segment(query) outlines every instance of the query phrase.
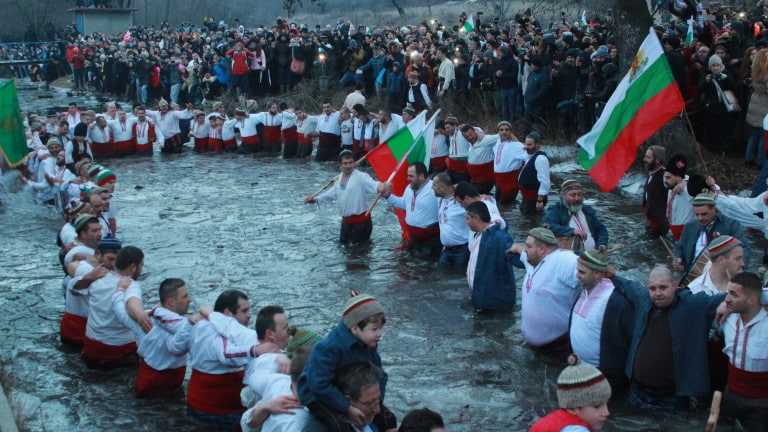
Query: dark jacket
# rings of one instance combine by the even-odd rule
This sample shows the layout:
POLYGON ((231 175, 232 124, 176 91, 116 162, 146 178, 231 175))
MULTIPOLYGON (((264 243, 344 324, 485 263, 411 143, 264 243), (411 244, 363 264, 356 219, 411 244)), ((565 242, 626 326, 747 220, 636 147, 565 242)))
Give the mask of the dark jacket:
MULTIPOLYGON (((675 243, 674 248, 675 256, 682 259, 683 265, 687 270, 691 267, 698 257, 695 254, 696 243, 699 238, 699 233, 700 223, 695 220, 685 224, 679 241, 675 243)), ((742 244, 744 254, 743 258, 746 270, 750 262, 751 255, 749 245, 743 229, 739 222, 722 214, 718 213, 715 217, 714 225, 711 230, 712 239, 718 235, 729 235, 738 239, 742 244)))
MULTIPOLYGON (((543 219, 543 223, 548 224, 551 231, 558 237, 569 237, 573 236, 574 228, 570 227, 571 214, 561 200, 549 207, 543 219)), ((591 233, 595 241, 596 246, 607 246, 609 239, 609 235, 605 226, 599 219, 595 211, 591 206, 583 205, 582 210, 584 214, 591 233)))
POLYGON ((512 240, 506 232, 501 230, 497 224, 493 224, 483 232, 478 248, 478 255, 471 296, 472 305, 477 309, 506 310, 513 308, 516 302, 516 292, 514 268, 512 263, 515 257, 505 252, 512 246, 512 240))
MULTIPOLYGON (((672 342, 674 377, 677 396, 702 396, 710 393, 707 347, 709 330, 718 306, 725 298, 725 294, 710 296, 705 293, 692 294, 689 289, 679 289, 669 311, 669 324, 672 342)), ((638 347, 644 335, 650 314, 653 310, 654 306, 647 291, 642 295, 636 295, 628 289, 626 295, 636 306, 633 334, 625 370, 627 377, 631 379, 638 347)))
MULTIPOLYGON (((315 345, 297 384, 297 391, 301 403, 306 406, 314 402, 318 402, 339 413, 345 413, 351 403, 345 396, 334 384, 338 371, 344 367, 360 361, 369 361, 381 369, 382 367, 381 359, 376 348, 371 348, 364 344, 351 333, 342 320, 327 336, 315 345)), ((384 400, 385 391, 388 375, 382 370, 382 377, 380 382, 381 392, 380 401, 384 400)))
POLYGON ((526 105, 536 105, 541 107, 546 102, 550 84, 549 69, 545 67, 535 72, 531 72, 528 78, 526 91, 524 97, 526 105))
POLYGON ((615 288, 608 301, 601 330, 600 343, 600 370, 608 377, 622 377, 624 373, 631 343, 635 319, 635 305, 630 299, 648 295, 647 289, 640 283, 617 276, 611 279, 615 288), (631 294, 626 293, 631 290, 631 294))
POLYGON ((502 71, 501 77, 497 77, 497 81, 500 88, 506 90, 515 88, 518 84, 518 71, 519 67, 517 59, 512 54, 506 54, 497 62, 497 70, 502 71))

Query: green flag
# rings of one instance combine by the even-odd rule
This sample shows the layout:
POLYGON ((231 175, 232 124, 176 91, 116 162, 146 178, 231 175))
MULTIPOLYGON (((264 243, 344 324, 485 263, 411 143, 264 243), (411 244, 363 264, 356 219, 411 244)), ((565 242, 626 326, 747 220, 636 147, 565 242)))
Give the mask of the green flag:
POLYGON ((0 148, 9 166, 13 168, 22 163, 29 150, 27 146, 25 133, 21 116, 18 99, 16 92, 14 80, 9 80, 4 82, 0 82, 0 148))

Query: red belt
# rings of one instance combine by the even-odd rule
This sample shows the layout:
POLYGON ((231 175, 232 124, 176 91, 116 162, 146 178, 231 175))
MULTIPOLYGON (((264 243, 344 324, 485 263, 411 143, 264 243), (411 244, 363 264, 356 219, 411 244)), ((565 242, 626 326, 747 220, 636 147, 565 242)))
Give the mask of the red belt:
POLYGON ((522 185, 520 185, 520 191, 522 195, 523 199, 527 199, 529 200, 533 199, 537 199, 538 195, 538 189, 530 189, 522 185))
POLYGON ((447 165, 448 169, 457 173, 467 173, 467 164, 466 160, 453 159, 449 157, 447 160, 447 165))
POLYGON ((363 214, 347 216, 342 218, 342 223, 350 225, 366 222, 371 220, 371 213, 367 214, 363 213, 363 214))
POLYGON ((285 129, 283 129, 282 132, 283 140, 287 142, 297 142, 298 138, 297 130, 296 125, 292 127, 285 129))
POLYGON ((203 138, 199 138, 195 137, 194 142, 194 151, 198 152, 202 152, 206 150, 208 145, 208 139, 207 137, 203 138))
POLYGON ((237 143, 236 138, 230 138, 232 139, 223 140, 224 148, 229 149, 233 149, 237 148, 237 143))
POLYGON ((65 311, 60 322, 60 335, 65 338, 74 341, 82 343, 84 341, 87 322, 87 317, 79 316, 65 311))
POLYGON ((175 391, 182 385, 186 370, 186 366, 174 369, 157 370, 151 367, 141 358, 135 382, 135 396, 138 398, 151 398, 169 395, 175 391))
POLYGON ((264 141, 267 143, 277 143, 281 142, 281 126, 264 126, 263 133, 264 131, 264 141))
POLYGON ((681 225, 670 225, 670 229, 674 240, 677 241, 679 240, 683 229, 685 225, 681 225))
POLYGON ((260 140, 258 134, 250 136, 243 136, 241 137, 242 145, 245 146, 254 146, 259 144, 260 140))
POLYGON ((408 237, 409 241, 414 244, 422 243, 428 241, 439 240, 440 236, 439 225, 429 226, 424 228, 407 225, 408 237))
POLYGON ((193 369, 187 392, 187 406, 199 412, 211 414, 223 415, 245 411, 240 399, 240 392, 243 386, 244 371, 220 374, 209 374, 193 369))
POLYGON ((754 398, 759 399, 768 398, 768 372, 751 372, 740 369, 729 363, 727 386, 735 393, 746 398, 754 398))
POLYGON ((212 138, 208 137, 207 147, 209 151, 218 152, 222 151, 223 147, 223 141, 219 138, 212 138))
POLYGON ((430 158, 430 171, 438 171, 445 170, 446 168, 446 162, 447 156, 442 156, 438 157, 430 158))
POLYGON ((131 342, 127 344, 117 346, 104 344, 98 341, 89 338, 85 335, 84 340, 84 344, 82 353, 83 357, 96 362, 113 362, 126 357, 136 352, 137 346, 135 342, 131 342))
POLYGON ((130 140, 118 141, 114 142, 114 150, 117 152, 129 152, 134 151, 135 146, 134 144, 134 140, 132 139, 128 139, 130 140))
POLYGON ((153 143, 149 142, 147 143, 141 144, 137 143, 136 146, 136 151, 139 152, 143 153, 150 152, 153 150, 153 143))
POLYGON ((471 164, 467 163, 466 167, 472 181, 479 182, 494 183, 493 161, 489 161, 489 162, 481 164, 471 164))
POLYGON ((104 143, 96 143, 92 142, 90 147, 92 152, 95 156, 111 156, 114 152, 114 145, 111 141, 104 143))

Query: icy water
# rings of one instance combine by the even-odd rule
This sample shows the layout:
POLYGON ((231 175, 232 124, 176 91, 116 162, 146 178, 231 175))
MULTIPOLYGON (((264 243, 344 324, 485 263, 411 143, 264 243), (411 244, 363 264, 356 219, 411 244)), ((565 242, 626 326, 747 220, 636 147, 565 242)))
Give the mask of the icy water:
MULTIPOLYGON (((289 312, 291 323, 325 333, 337 323, 346 294, 353 288, 378 297, 386 307, 388 320, 379 350, 390 378, 385 402, 401 418, 410 409, 427 406, 443 414, 450 431, 524 431, 542 414, 556 407, 555 382, 565 360, 535 353, 524 345, 519 323, 519 307, 509 315, 478 317, 469 303, 465 274, 437 271, 436 260, 417 259, 394 249, 401 239, 397 221, 384 202, 373 211, 374 229, 370 245, 350 248, 337 244, 339 217, 335 206, 303 205, 301 200, 337 173, 336 164, 234 155, 195 155, 188 151, 181 155, 121 159, 103 162, 117 173, 118 236, 124 243, 141 247, 146 255, 142 281, 147 308, 157 302, 157 286, 166 277, 184 278, 197 305, 210 305, 221 291, 235 287, 249 294, 254 310, 270 304, 283 305, 289 312)), ((108 374, 85 369, 78 354, 62 347, 58 340, 58 322, 63 310, 60 267, 56 257, 55 235, 63 222, 53 211, 33 204, 31 191, 23 189, 15 178, 6 174, 0 194, 0 224, 4 236, 0 246, 0 360, 2 380, 24 430, 35 431, 169 430, 190 431, 203 430, 185 417, 183 394, 163 401, 137 401, 132 396, 132 369, 108 374)), ((611 234, 611 243, 624 246, 615 256, 620 274, 643 281, 653 264, 667 259, 659 243, 642 239, 643 221, 638 195, 601 194, 588 191, 611 234)), ((610 403, 612 415, 606 431, 703 431, 707 412, 654 416, 628 409, 621 394, 610 403)), ((572 148, 545 148, 555 154, 554 185, 571 176, 586 180, 583 174, 573 174, 572 148)), ((21 90, 22 108, 46 111, 49 105, 66 106, 67 98, 36 99, 36 90, 21 90)), ((518 241, 531 224, 509 206, 503 210, 518 241)), ((635 175, 626 185, 629 191, 643 178, 635 175)))

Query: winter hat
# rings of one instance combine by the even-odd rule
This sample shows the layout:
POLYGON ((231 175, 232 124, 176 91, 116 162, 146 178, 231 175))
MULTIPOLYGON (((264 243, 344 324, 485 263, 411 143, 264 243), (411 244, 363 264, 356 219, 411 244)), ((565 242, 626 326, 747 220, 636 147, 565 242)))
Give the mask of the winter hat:
POLYGON ((69 221, 74 217, 75 217, 86 208, 86 204, 81 201, 72 201, 72 203, 66 210, 65 208, 64 212, 68 222, 69 221))
POLYGON ((597 50, 593 53, 591 57, 594 58, 607 58, 609 57, 609 53, 608 49, 606 45, 600 45, 597 50))
POLYGON ((695 207, 703 206, 705 205, 712 206, 716 205, 715 201, 713 197, 706 193, 701 193, 696 196, 692 201, 692 205, 695 207))
POLYGON ((575 354, 571 354, 568 359, 569 366, 564 369, 558 377, 557 382, 557 397, 560 408, 565 409, 599 405, 608 401, 611 396, 611 388, 606 378, 598 369, 593 366, 585 364, 579 362, 579 358, 575 354))
POLYGON ((102 251, 108 250, 113 251, 119 251, 122 247, 122 243, 116 238, 112 236, 105 236, 100 240, 96 249, 102 251))
POLYGON ((541 56, 537 56, 533 58, 532 58, 530 62, 532 66, 537 66, 535 67, 541 68, 544 66, 544 62, 541 56))
POLYGON ((107 184, 111 181, 116 181, 116 176, 113 171, 107 169, 104 170, 99 172, 96 177, 96 181, 98 186, 103 186, 107 184))
POLYGON ((358 49, 359 46, 357 41, 354 39, 350 39, 348 44, 349 48, 354 49, 358 49))
POLYGON ((581 51, 577 48, 569 48, 566 52, 566 57, 570 56, 575 58, 579 56, 580 52, 581 51))
POLYGON ((350 298, 345 302, 343 316, 343 320, 346 326, 350 329, 367 318, 380 313, 384 313, 384 309, 380 302, 370 295, 360 294, 354 291, 350 294, 350 298))
POLYGON ((87 136, 88 130, 88 126, 84 123, 78 123, 75 127, 73 132, 74 136, 84 137, 87 136))
POLYGON ((62 148, 62 144, 60 139, 56 137, 50 137, 46 143, 46 147, 50 149, 52 145, 57 145, 62 148))
POLYGON ((167 101, 163 98, 161 98, 158 104, 158 107, 167 106, 169 105, 167 101))
POLYGON ((412 107, 408 106, 407 105, 404 109, 403 107, 403 113, 407 113, 411 115, 411 116, 415 116, 415 111, 412 107))
POLYGON ((528 231, 527 235, 530 236, 539 241, 549 245, 557 245, 558 243, 556 237, 550 229, 541 227, 537 227, 528 231))
POLYGON ((86 225, 91 219, 96 219, 98 222, 98 220, 95 216, 91 214, 86 213, 79 216, 74 220, 73 225, 76 231, 78 231, 86 225))
POLYGON ((507 44, 503 44, 500 48, 500 52, 505 55, 508 55, 510 52, 509 47, 507 44))
POLYGON ((541 142, 542 137, 541 136, 537 131, 531 131, 526 137, 526 138, 530 138, 537 142, 541 142))
POLYGON ((92 177, 97 174, 101 171, 103 167, 101 165, 95 164, 93 166, 92 164, 87 173, 88 177, 92 177))
POLYGON ((34 123, 30 128, 31 131, 33 132, 37 132, 43 129, 43 125, 40 123, 34 123))
POLYGON ((583 191, 583 186, 581 182, 577 180, 573 179, 568 179, 563 182, 561 186, 561 193, 564 193, 570 190, 575 189, 582 189, 583 191))
POLYGON ((296 351, 301 348, 309 348, 313 346, 322 339, 316 332, 306 329, 296 329, 286 349, 286 354, 290 359, 296 351))
POLYGON ((496 127, 497 131, 498 131, 499 128, 504 125, 512 129, 512 126, 510 122, 505 120, 503 120, 499 122, 496 127))
POLYGON ((608 270, 609 262, 607 257, 603 249, 593 249, 591 250, 586 250, 581 253, 578 259, 578 263, 583 265, 591 269, 603 272, 605 272, 608 270))
POLYGON ((710 259, 713 259, 725 254, 732 250, 736 247, 743 245, 737 238, 727 235, 721 235, 716 237, 708 243, 707 249, 710 259))
POLYGON ((448 124, 453 124, 458 125, 459 123, 458 119, 454 116, 449 116, 445 118, 445 123, 448 124))
POLYGON ((217 101, 213 103, 212 108, 213 110, 217 110, 219 108, 223 106, 222 102, 218 101, 217 101))
POLYGON ((682 155, 678 154, 673 156, 672 156, 665 166, 665 171, 670 173, 675 176, 680 177, 685 177, 688 164, 686 158, 682 155))
POLYGON ((664 37, 664 42, 669 44, 673 49, 676 49, 680 48, 680 43, 681 45, 680 39, 676 36, 669 36, 665 38, 664 37))
POLYGON ((712 55, 709 59, 709 61, 708 65, 710 68, 714 65, 718 65, 722 66, 723 65, 722 60, 719 55, 712 55))
POLYGON ((89 160, 85 159, 83 159, 76 163, 75 168, 75 174, 78 175, 82 167, 86 165, 90 165, 91 162, 89 160))

